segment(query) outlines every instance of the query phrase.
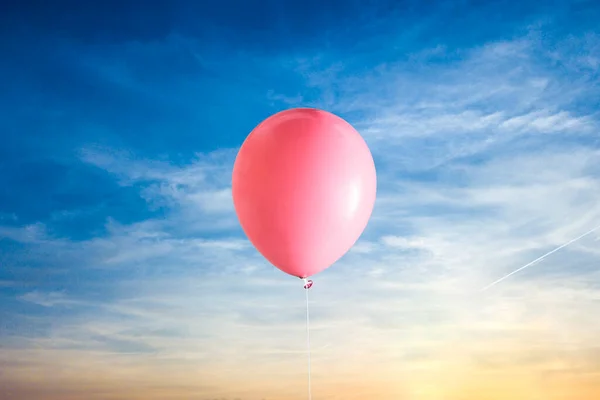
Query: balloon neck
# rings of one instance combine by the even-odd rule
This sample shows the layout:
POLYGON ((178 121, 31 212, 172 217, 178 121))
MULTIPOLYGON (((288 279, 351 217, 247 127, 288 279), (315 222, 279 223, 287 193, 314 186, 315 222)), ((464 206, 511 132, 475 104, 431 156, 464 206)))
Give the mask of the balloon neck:
POLYGON ((303 287, 307 290, 311 288, 313 284, 313 281, 307 278, 300 278, 302 279, 304 284, 303 287))

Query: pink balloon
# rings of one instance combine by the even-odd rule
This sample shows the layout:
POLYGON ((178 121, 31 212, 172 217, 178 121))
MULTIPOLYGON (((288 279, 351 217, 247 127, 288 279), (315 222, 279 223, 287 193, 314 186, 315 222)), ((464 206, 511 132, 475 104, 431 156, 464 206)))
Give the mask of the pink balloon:
POLYGON ((360 134, 348 123, 339 117, 318 109, 298 108, 280 112, 266 119, 251 132, 239 150, 233 169, 232 186, 234 206, 242 227, 251 242, 264 257, 282 271, 300 278, 309 277, 331 266, 351 248, 363 232, 372 213, 376 196, 376 170, 370 151, 360 134))

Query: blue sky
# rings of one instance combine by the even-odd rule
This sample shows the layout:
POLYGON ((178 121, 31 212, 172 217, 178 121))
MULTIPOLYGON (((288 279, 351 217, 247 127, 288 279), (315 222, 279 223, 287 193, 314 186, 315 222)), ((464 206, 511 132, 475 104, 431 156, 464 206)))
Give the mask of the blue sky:
POLYGON ((600 285, 597 238, 592 236, 480 296, 477 289, 600 223, 599 130, 600 7, 591 1, 525 2, 320 1, 221 1, 209 6, 201 2, 57 2, 51 7, 40 0, 7 5, 0 19, 0 106, 0 381, 19 398, 134 398, 131 386, 118 384, 124 375, 157 398, 289 398, 304 393, 303 296, 298 283, 266 263, 245 240, 233 211, 230 188, 231 170, 236 151, 252 128, 272 113, 295 106, 320 107, 344 117, 361 132, 373 152, 378 172, 378 198, 372 220, 352 252, 314 279, 315 390, 337 399, 331 384, 361 380, 374 399, 435 394, 425 382, 435 380, 439 391, 473 379, 472 366, 497 372, 489 387, 508 387, 498 367, 514 372, 518 354, 530 386, 551 399, 574 394, 556 389, 547 394, 537 379, 550 371, 568 374, 576 367, 597 375, 600 365, 590 356, 597 348, 600 285), (379 366, 373 376, 358 367, 367 362, 379 366), (409 383, 382 391, 400 376, 409 383), (168 382, 157 389, 157 376, 168 382))

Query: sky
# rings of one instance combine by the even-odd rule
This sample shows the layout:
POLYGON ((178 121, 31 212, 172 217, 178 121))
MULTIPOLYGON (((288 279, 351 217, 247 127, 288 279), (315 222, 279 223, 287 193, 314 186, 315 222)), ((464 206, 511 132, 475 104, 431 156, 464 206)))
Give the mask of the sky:
POLYGON ((342 116, 361 133, 373 153, 378 175, 377 201, 366 231, 347 255, 315 277, 310 294, 313 398, 325 400, 590 400, 600 398, 600 234, 592 234, 481 293, 480 288, 600 224, 600 5, 593 1, 233 1, 54 1, 24 1, 0 5, 0 399, 37 400, 298 400, 307 398, 305 295, 301 282, 270 266, 250 244, 238 224, 231 197, 231 171, 237 150, 252 129, 271 114, 292 107, 318 107, 342 116))

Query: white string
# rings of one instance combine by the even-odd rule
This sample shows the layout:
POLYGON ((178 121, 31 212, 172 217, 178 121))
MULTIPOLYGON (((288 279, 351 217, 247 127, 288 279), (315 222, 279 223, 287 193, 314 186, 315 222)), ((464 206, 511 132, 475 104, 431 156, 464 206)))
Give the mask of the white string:
POLYGON ((516 273, 541 261, 547 257, 560 250, 578 241, 584 237, 589 235, 599 229, 600 229, 600 225, 591 230, 571 240, 549 252, 541 256, 529 263, 525 265, 495 281, 480 290, 482 292, 488 289, 506 279, 516 273))
POLYGON ((308 281, 304 278, 306 297, 306 310, 307 344, 308 369, 308 399, 310 400, 312 399, 311 392, 311 358, 310 337, 310 326, 309 303, 309 297, 308 293, 310 289, 310 286, 308 286, 308 281))

